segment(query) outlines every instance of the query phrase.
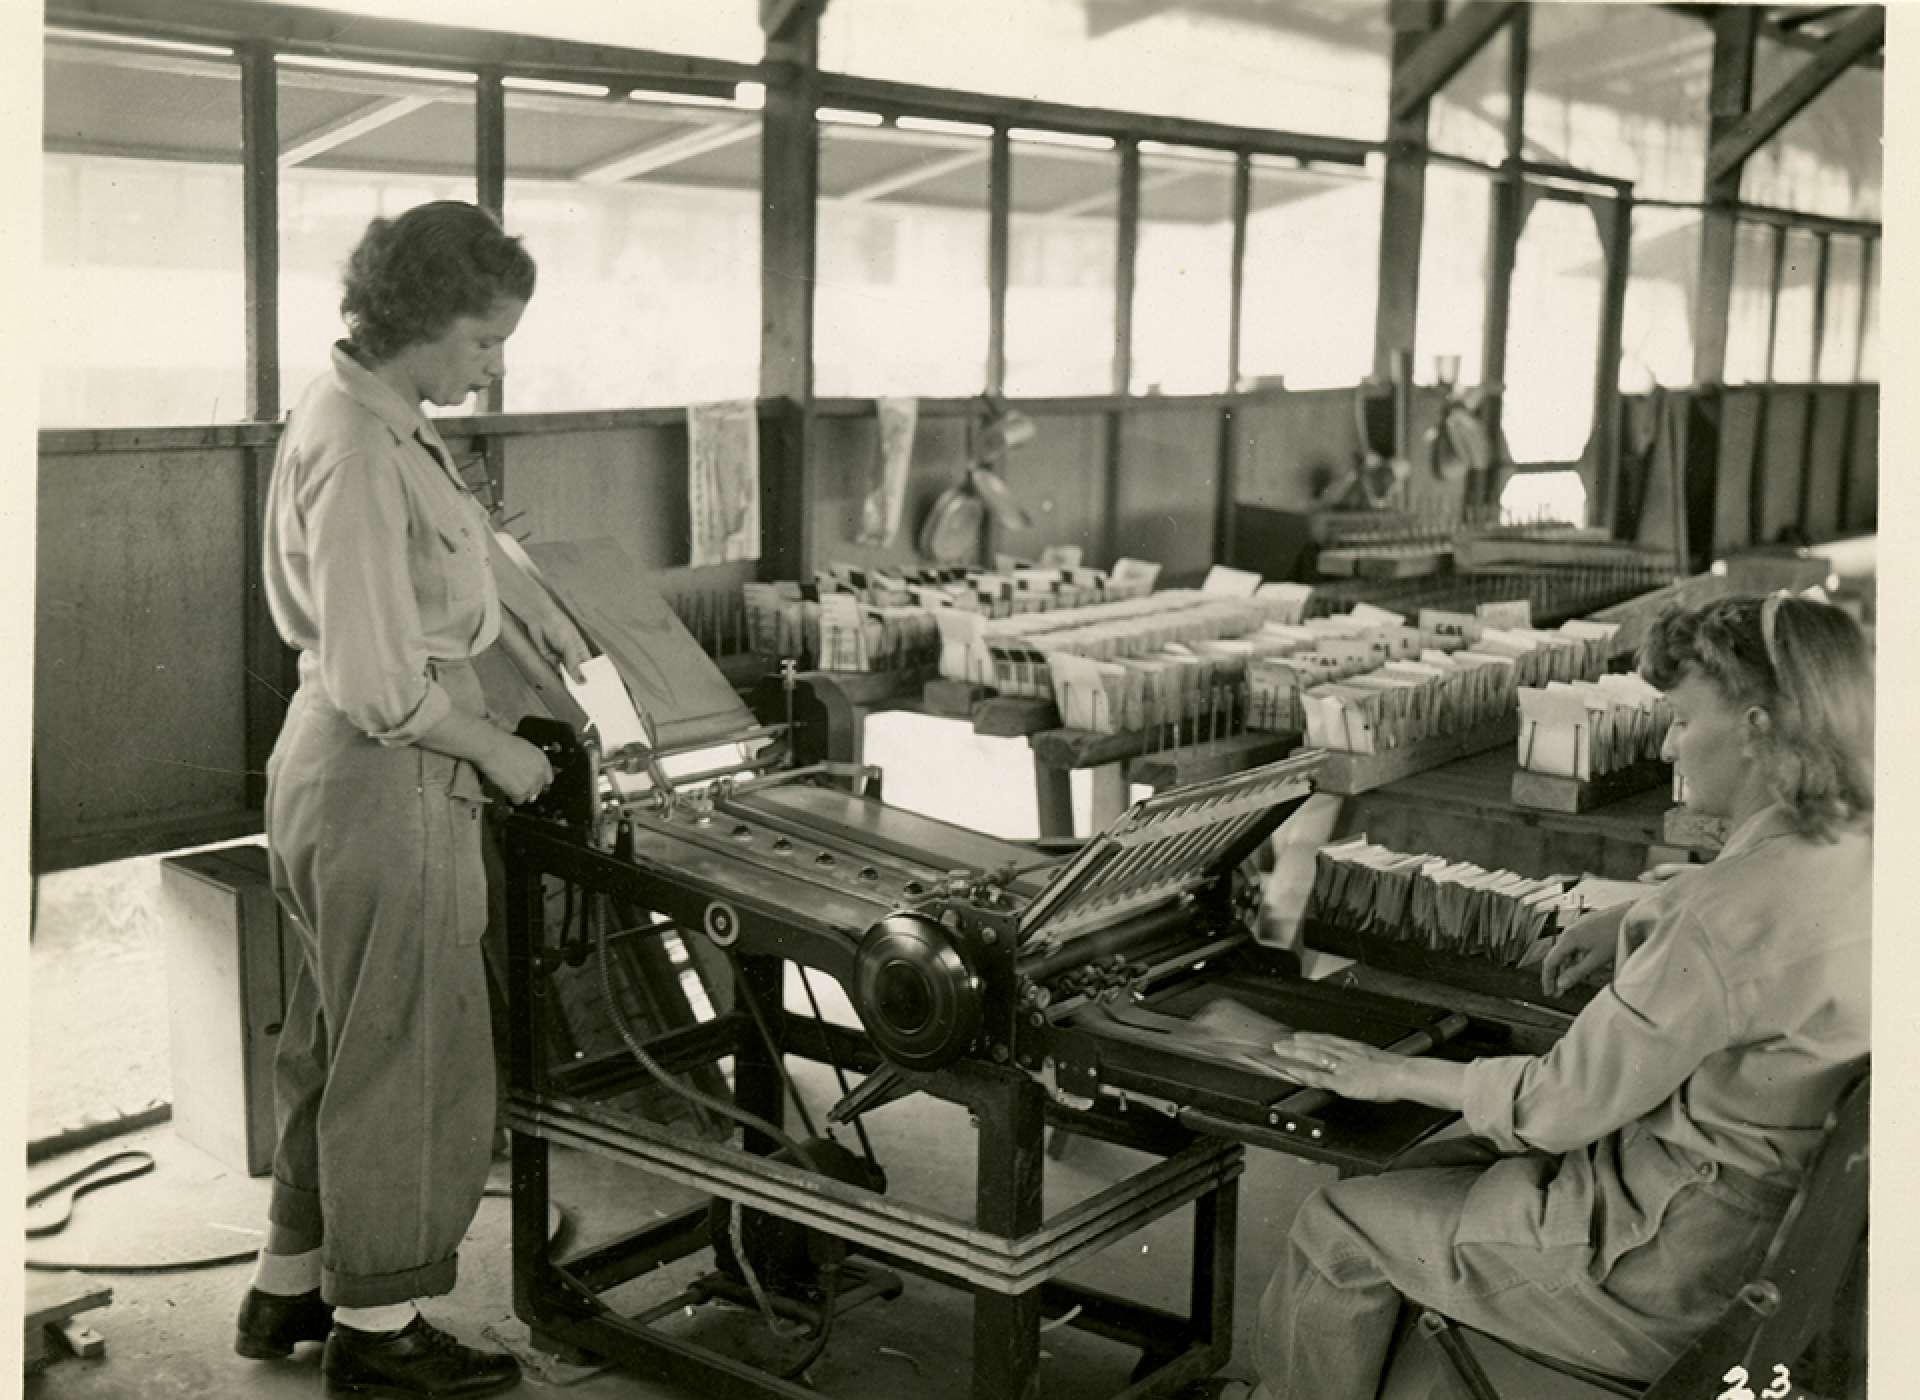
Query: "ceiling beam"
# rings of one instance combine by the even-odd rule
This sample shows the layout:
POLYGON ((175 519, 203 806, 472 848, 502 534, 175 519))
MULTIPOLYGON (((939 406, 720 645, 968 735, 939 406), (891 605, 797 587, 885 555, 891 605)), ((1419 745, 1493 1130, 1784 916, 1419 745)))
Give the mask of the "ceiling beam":
POLYGON ((607 157, 573 171, 570 178, 589 184, 613 184, 657 171, 707 153, 757 138, 760 131, 758 121, 741 120, 723 124, 716 123, 607 157))
POLYGON ((1444 25, 1424 38, 1405 63, 1395 66, 1391 87, 1391 111, 1394 118, 1405 118, 1436 95, 1487 43, 1518 9, 1517 4, 1471 0, 1460 6, 1444 25))
POLYGON ((853 204, 872 202, 920 184, 966 169, 985 164, 991 155, 991 143, 983 141, 973 143, 980 149, 962 151, 937 159, 917 162, 902 170, 883 176, 850 190, 839 196, 837 202, 853 204))
POLYGON ((1709 155, 1709 181, 1727 178, 1739 171, 1745 161, 1795 117, 1856 60, 1878 49, 1885 39, 1885 9, 1879 5, 1868 5, 1823 43, 1818 51, 1758 107, 1750 111, 1713 143, 1709 155))
POLYGON ((307 131, 281 148, 277 159, 282 170, 297 166, 315 157, 392 123, 429 105, 432 99, 426 96, 409 95, 375 100, 307 131))
MULTIPOLYGON (((1819 52, 1828 36, 1791 25, 1769 13, 1762 13, 1759 26, 1762 35, 1775 42, 1807 52, 1819 52)), ((1878 71, 1883 69, 1883 59, 1881 53, 1875 52, 1855 60, 1858 66, 1878 71)), ((1854 7, 1839 7, 1844 10, 1854 7)))

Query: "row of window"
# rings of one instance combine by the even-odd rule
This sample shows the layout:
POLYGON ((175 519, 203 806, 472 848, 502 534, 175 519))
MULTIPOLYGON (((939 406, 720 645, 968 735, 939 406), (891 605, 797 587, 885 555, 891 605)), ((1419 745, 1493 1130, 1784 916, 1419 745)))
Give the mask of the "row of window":
MULTIPOLYGON (((760 94, 749 85, 699 94, 634 93, 508 78, 505 216, 541 264, 540 290, 510 350, 506 406, 516 411, 648 406, 752 395, 758 386, 760 94)), ((231 55, 213 46, 129 45, 72 35, 47 46, 45 197, 47 284, 41 423, 50 427, 234 421, 244 415, 239 76, 231 55)), ((1372 369, 1381 189, 1379 170, 1257 157, 1251 162, 1238 345, 1232 345, 1233 161, 1227 154, 1141 144, 1128 392, 1221 392, 1237 355, 1239 383, 1351 386, 1372 369)), ((990 132, 984 125, 821 111, 814 378, 820 395, 972 394, 987 386, 990 132)), ((278 66, 280 399, 292 401, 338 335, 338 269, 369 219, 432 198, 473 198, 475 100, 462 76, 289 58, 278 66)), ((1005 390, 1012 395, 1099 394, 1113 391, 1121 157, 1105 139, 1016 130, 1011 151, 1005 390)), ((1579 204, 1539 200, 1522 230, 1507 347, 1506 430, 1519 461, 1577 458, 1592 416, 1606 267, 1593 216, 1579 204)), ((1862 242, 1752 226, 1743 234, 1729 342, 1729 380, 1872 377, 1875 310, 1862 242)), ((1492 183, 1485 174, 1436 163, 1429 171, 1415 365, 1420 379, 1481 380, 1492 183)), ((1623 389, 1690 382, 1698 214, 1637 208, 1620 376, 1623 389)), ((1471 64, 1436 110, 1472 106, 1477 69, 1471 64)))

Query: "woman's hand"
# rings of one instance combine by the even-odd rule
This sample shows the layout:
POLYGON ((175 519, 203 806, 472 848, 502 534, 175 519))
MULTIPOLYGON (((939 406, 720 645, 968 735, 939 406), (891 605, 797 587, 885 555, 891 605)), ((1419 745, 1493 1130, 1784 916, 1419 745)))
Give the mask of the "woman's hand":
POLYGON ((539 653, 575 682, 585 681, 580 667, 591 658, 590 648, 574 624, 561 612, 553 609, 543 617, 525 623, 529 637, 539 653))
POLYGON ((519 737, 502 732, 499 741, 479 763, 484 776, 515 805, 532 801, 543 793, 553 780, 553 773, 545 752, 519 737))
POLYGON ((1282 1070, 1290 1077, 1308 1087, 1328 1090, 1346 1099, 1383 1102, 1407 1097, 1400 1082, 1407 1057, 1350 1039, 1319 1033, 1299 1032, 1273 1043, 1272 1053, 1282 1070))
POLYGON ((1558 995, 1610 967, 1615 957, 1622 910, 1609 909, 1586 914, 1554 939, 1541 966, 1542 990, 1549 995, 1558 995))

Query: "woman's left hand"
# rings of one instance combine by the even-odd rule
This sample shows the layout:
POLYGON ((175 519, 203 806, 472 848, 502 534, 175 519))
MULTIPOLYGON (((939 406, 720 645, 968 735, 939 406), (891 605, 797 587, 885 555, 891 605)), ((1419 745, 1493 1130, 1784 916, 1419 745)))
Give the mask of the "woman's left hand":
POLYGON ((1328 1090, 1344 1098, 1367 1101, 1392 1101, 1404 1097, 1398 1086, 1398 1076, 1406 1057, 1356 1041, 1322 1033, 1300 1032, 1273 1043, 1272 1054, 1288 1076, 1309 1087, 1328 1090))
POLYGON ((576 682, 585 681, 580 667, 591 658, 591 651, 579 631, 565 615, 556 611, 545 618, 528 621, 527 628, 531 640, 539 652, 576 682))

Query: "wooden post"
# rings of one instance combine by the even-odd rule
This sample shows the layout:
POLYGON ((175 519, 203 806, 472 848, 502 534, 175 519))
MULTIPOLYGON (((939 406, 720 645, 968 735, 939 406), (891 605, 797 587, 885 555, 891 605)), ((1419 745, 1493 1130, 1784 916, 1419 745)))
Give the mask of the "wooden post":
MULTIPOLYGON (((1508 112, 1506 131, 1506 168, 1494 183, 1491 194, 1490 246, 1481 380, 1483 385, 1504 385, 1511 310, 1511 282, 1528 206, 1521 163, 1524 159, 1525 103, 1530 54, 1530 10, 1522 5, 1509 21, 1508 112)), ((1497 459, 1504 459, 1503 415, 1504 390, 1487 399, 1484 411, 1489 434, 1496 447, 1497 459)), ((1486 499, 1465 501, 1467 505, 1496 506, 1503 475, 1497 467, 1487 472, 1481 489, 1486 499)))
POLYGON ((1006 306, 1010 273, 1011 145, 1006 126, 997 123, 993 129, 989 169, 989 336, 987 374, 987 391, 996 395, 1004 393, 1006 373, 1006 306))
MULTIPOLYGON (((1619 502, 1618 483, 1621 445, 1619 375, 1625 302, 1630 271, 1633 200, 1624 190, 1609 197, 1589 196, 1586 204, 1596 220, 1606 260, 1600 338, 1598 343, 1593 435, 1595 500, 1588 511, 1589 521, 1604 524, 1612 532, 1618 524, 1613 518, 1619 502)), ((1674 463, 1675 473, 1684 471, 1684 463, 1674 463)))
MULTIPOLYGON (((1709 176, 1706 186, 1697 299, 1694 318, 1695 336, 1693 380, 1696 385, 1718 384, 1724 377, 1729 310, 1734 269, 1741 163, 1724 172, 1709 176)), ((1709 100, 1709 148, 1723 140, 1745 116, 1751 103, 1758 15, 1756 7, 1730 4, 1713 15, 1714 37, 1713 63, 1709 100)))
POLYGON ((815 110, 818 104, 818 7, 797 13, 782 11, 782 21, 798 20, 783 38, 770 33, 765 57, 770 68, 763 118, 762 149, 762 324, 760 370, 760 395, 778 401, 770 440, 762 443, 762 578, 806 578, 814 564, 810 446, 813 392, 812 362, 818 161, 815 110))
POLYGON ((1106 457, 1104 545, 1107 566, 1119 557, 1121 526, 1121 479, 1124 468, 1124 439, 1128 417, 1126 403, 1131 393, 1133 313, 1141 195, 1141 164, 1137 141, 1129 138, 1121 143, 1116 268, 1114 345, 1112 391, 1120 403, 1107 415, 1108 435, 1106 457))
MULTIPOLYGON (((1233 240, 1230 270, 1230 314, 1227 389, 1230 394, 1238 392, 1241 376, 1241 345, 1244 316, 1245 267, 1251 200, 1251 156, 1243 151, 1237 156, 1233 189, 1233 240)), ((1232 559, 1237 457, 1234 441, 1235 415, 1231 400, 1222 408, 1219 420, 1218 462, 1219 468, 1212 557, 1216 563, 1229 563, 1232 559)))
POLYGON ((238 46, 241 80, 243 167, 243 239, 245 250, 244 288, 246 323, 246 414, 252 421, 270 421, 279 418, 278 299, 278 176, 277 72, 271 43, 255 41, 238 46))
MULTIPOLYGON (((1379 253, 1379 291, 1376 309, 1374 376, 1384 382, 1391 377, 1393 351, 1414 346, 1424 202, 1428 105, 1424 100, 1408 111, 1390 116, 1379 253)), ((1440 27, 1442 7, 1436 0, 1391 0, 1389 11, 1393 32, 1391 53, 1393 72, 1403 72, 1426 37, 1440 27)))
MULTIPOLYGON (((481 68, 476 89, 475 111, 477 203, 504 222, 504 202, 506 171, 505 103, 501 69, 488 65, 481 68)), ((496 380, 485 390, 485 412, 498 413, 504 409, 504 383, 496 380)))
MULTIPOLYGON (((278 178, 277 72, 271 44, 257 41, 238 46, 241 77, 246 388, 245 416, 256 422, 280 418, 278 295, 278 178)), ((242 711, 246 765, 242 799, 249 808, 265 807, 265 769, 297 679, 291 653, 280 641, 264 597, 261 554, 265 503, 274 457, 271 449, 246 452, 242 478, 242 553, 246 602, 243 641, 242 711)))

